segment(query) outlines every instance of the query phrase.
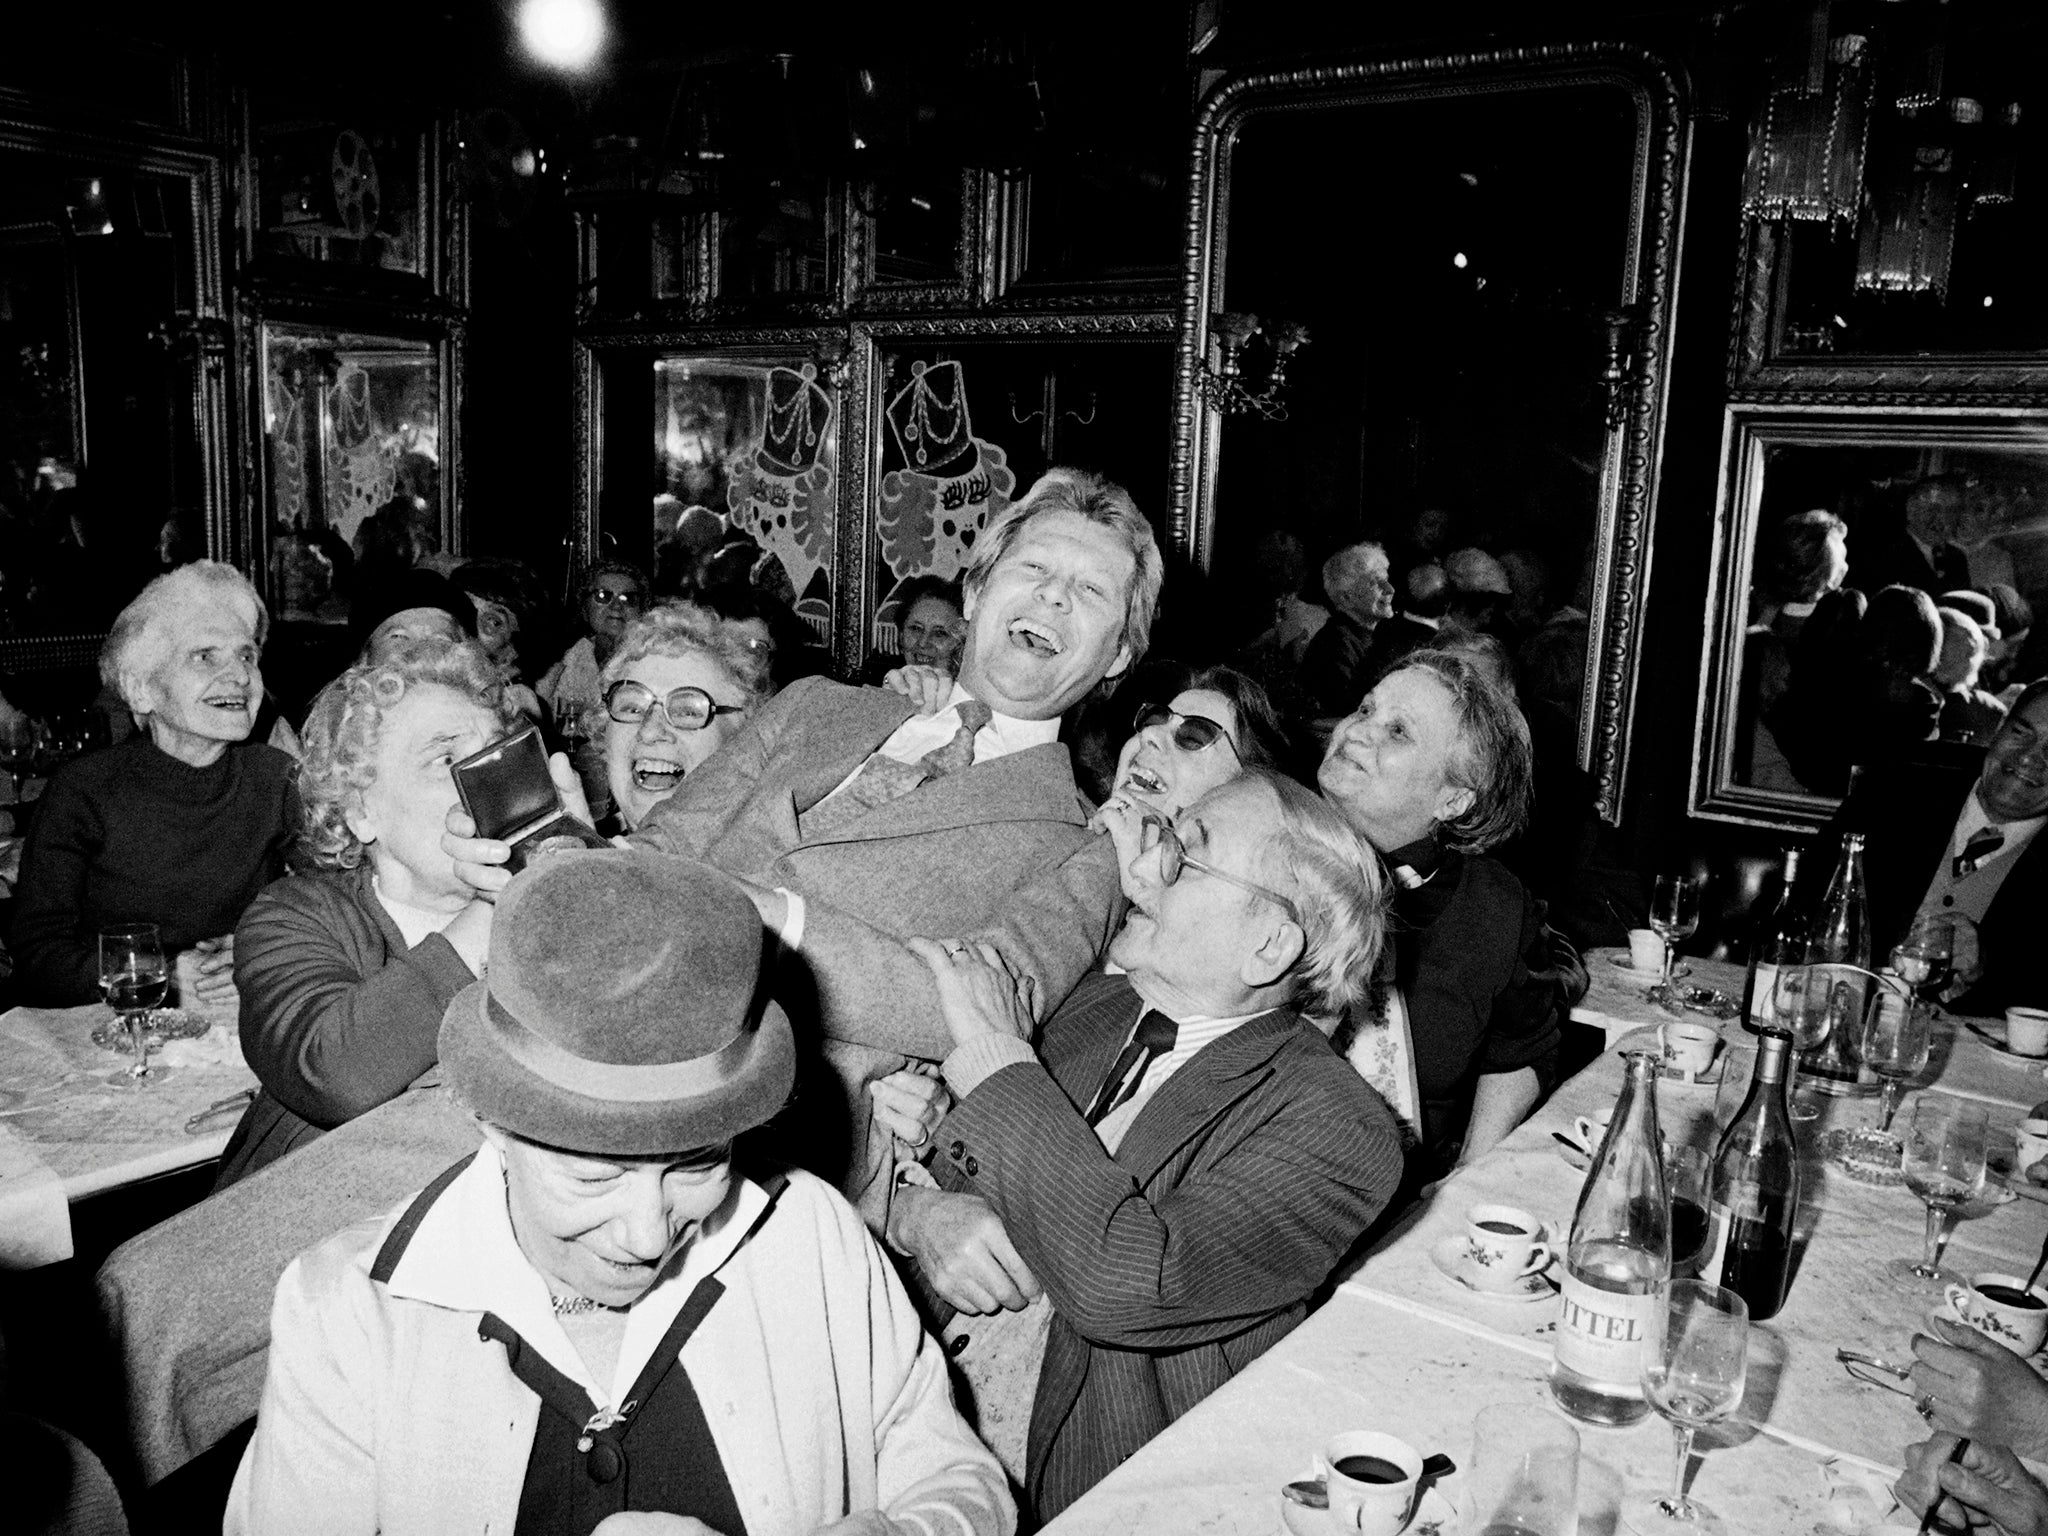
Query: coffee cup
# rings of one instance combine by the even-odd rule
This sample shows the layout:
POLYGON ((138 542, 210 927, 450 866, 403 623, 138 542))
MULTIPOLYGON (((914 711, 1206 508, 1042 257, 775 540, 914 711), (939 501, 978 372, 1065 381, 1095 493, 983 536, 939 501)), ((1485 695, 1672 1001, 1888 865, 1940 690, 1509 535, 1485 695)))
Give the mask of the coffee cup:
POLYGON ((1418 1490, 1423 1458, 1415 1448, 1397 1437, 1380 1432, 1356 1431, 1334 1436, 1318 1456, 1318 1467, 1326 1486, 1329 1518, 1339 1532, 1356 1532, 1363 1536, 1396 1536, 1407 1526, 1418 1490))
POLYGON ((2006 1009, 2007 1039, 2008 1048, 2015 1054, 2032 1057, 2048 1056, 2048 1009, 2016 1006, 2006 1009))
POLYGON ((1549 1266, 1554 1253, 1543 1239, 1543 1224, 1529 1213, 1518 1208, 1496 1204, 1478 1204, 1468 1214, 1466 1279, 1477 1290, 1506 1291, 1518 1288, 1519 1282, 1549 1266))
POLYGON ((1664 963, 1665 947, 1663 939, 1653 929, 1629 929, 1628 934, 1631 969, 1644 973, 1661 975, 1664 963))
POLYGON ((1950 1282, 1944 1293, 1950 1309, 1965 1323, 2023 1358, 2036 1353, 2048 1339, 2048 1287, 2027 1288, 2023 1277, 1995 1272, 1982 1272, 1971 1276, 1968 1288, 1950 1282))
POLYGON ((1665 1024, 1661 1029, 1663 1056, 1667 1065, 1689 1080, 1709 1071, 1720 1044, 1718 1030, 1711 1025, 1688 1021, 1665 1024))
POLYGON ((2021 1122, 2015 1133, 2015 1149, 2014 1170, 2015 1176, 2023 1176, 2028 1168, 2048 1157, 2048 1119, 2030 1118, 2021 1122))
POLYGON ((1576 1117, 1572 1123, 1572 1134, 1589 1156, 1596 1151, 1605 1135, 1612 1118, 1613 1106, 1608 1106, 1592 1116, 1582 1115, 1576 1117))

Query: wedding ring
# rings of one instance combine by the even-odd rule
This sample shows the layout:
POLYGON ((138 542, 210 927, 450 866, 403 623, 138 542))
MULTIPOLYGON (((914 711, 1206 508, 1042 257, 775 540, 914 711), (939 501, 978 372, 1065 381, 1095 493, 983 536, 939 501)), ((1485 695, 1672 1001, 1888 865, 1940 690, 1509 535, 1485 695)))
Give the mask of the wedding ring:
POLYGON ((1916 1398, 1914 1405, 1915 1411, 1926 1422, 1932 1426, 1935 1418, 1935 1411, 1931 1395, 1924 1394, 1916 1398))
POLYGON ((911 1147, 919 1149, 923 1148, 930 1140, 930 1129, 920 1126, 917 1138, 907 1143, 911 1147))

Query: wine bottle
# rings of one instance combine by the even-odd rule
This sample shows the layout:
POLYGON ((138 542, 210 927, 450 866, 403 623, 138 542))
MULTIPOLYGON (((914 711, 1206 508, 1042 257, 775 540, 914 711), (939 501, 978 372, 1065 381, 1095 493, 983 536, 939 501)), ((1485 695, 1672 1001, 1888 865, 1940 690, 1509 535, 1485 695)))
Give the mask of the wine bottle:
MULTIPOLYGON (((1868 973, 1873 958, 1862 859, 1864 835, 1857 831, 1842 835, 1840 859, 1829 883, 1814 925, 1807 955, 1809 962, 1858 967, 1868 973)), ((1837 1095, 1852 1092, 1859 1083, 1875 1083, 1875 1076, 1861 1071, 1857 1048, 1869 976, 1847 969, 1832 976, 1834 1021, 1823 1044, 1805 1057, 1802 1067, 1821 1092, 1837 1095)))
POLYGON ((1775 905, 1766 913, 1761 898, 1758 903, 1759 915, 1753 929, 1742 1007, 1743 1027, 1753 1034, 1775 1024, 1774 989, 1780 967, 1805 963, 1809 940, 1808 926, 1795 894, 1802 849, 1789 845, 1785 850, 1782 881, 1775 905))
POLYGON ((1782 1308, 1789 1285, 1792 1238, 1800 1194, 1800 1169, 1787 1100, 1788 1063, 1793 1042, 1788 1032, 1768 1028, 1761 1033, 1755 1071, 1746 1098, 1717 1146, 1712 1177, 1712 1253, 1703 1273, 1743 1297, 1753 1322, 1771 1318, 1782 1308))
POLYGON ((1577 1205, 1568 1243, 1550 1385, 1554 1397, 1569 1415, 1597 1424, 1624 1425, 1639 1421, 1650 1411, 1641 1387, 1644 1353, 1653 1339, 1652 1319, 1670 1277, 1669 1210, 1662 1168, 1655 1087, 1661 1059, 1652 1051, 1630 1052, 1625 1083, 1606 1133, 1596 1151, 1577 1205))

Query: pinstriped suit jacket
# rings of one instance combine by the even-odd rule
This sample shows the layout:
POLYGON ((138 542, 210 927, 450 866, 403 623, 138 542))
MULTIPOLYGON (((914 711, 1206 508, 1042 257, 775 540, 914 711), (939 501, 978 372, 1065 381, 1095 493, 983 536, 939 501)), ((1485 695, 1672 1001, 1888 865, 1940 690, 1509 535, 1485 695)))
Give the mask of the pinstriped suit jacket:
POLYGON ((1040 1063, 1005 1066, 978 1086, 942 1123, 934 1169, 943 1187, 985 1196, 1053 1303, 1054 1315, 1030 1425, 1027 1490, 1040 1520, 1047 1520, 1299 1323, 1309 1297, 1396 1191, 1403 1160, 1394 1118, 1381 1100, 1298 1014, 1281 1009, 1241 1025, 1188 1061, 1144 1104, 1112 1158, 1082 1116, 1139 1013, 1139 1000, 1125 977, 1089 976, 1045 1028, 1040 1063))

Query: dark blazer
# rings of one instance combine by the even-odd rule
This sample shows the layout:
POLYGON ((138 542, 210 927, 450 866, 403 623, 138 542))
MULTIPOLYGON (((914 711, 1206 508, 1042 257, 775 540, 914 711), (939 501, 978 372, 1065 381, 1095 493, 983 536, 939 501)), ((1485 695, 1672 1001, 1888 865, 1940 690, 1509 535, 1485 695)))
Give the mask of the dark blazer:
MULTIPOLYGON (((1864 864, 1875 962, 1880 965, 1908 926, 1945 858, 1962 806, 1982 773, 1984 749, 1948 747, 1938 759, 1889 763, 1861 769, 1830 830, 1835 847, 1844 830, 1866 833, 1864 864)), ((2048 944, 2044 944, 2042 914, 2048 911, 2048 832, 2036 835, 2008 873, 1978 933, 1984 972, 1978 983, 1951 1004, 1960 1013, 1996 1013, 2009 1003, 2036 1003, 2048 996, 2048 944)))
POLYGON ((1048 1009, 1066 997, 1107 943, 1120 882, 1110 839, 1092 832, 1066 746, 1053 741, 942 778, 821 837, 803 834, 799 817, 826 797, 908 718, 914 706, 899 694, 805 678, 779 693, 651 815, 630 840, 634 845, 700 857, 737 877, 801 894, 807 910, 798 954, 778 982, 778 994, 807 1038, 821 1037, 845 1092, 843 1106, 805 1099, 788 1119, 805 1124, 809 1145, 789 1150, 810 1168, 836 1181, 880 1229, 893 1150, 873 1121, 865 1084, 918 1058, 938 1060, 951 1049, 927 969, 903 944, 913 935, 988 941, 1035 984, 1048 1009))
POLYGON ((1306 1313, 1308 1300, 1389 1199, 1403 1175, 1399 1135, 1387 1106, 1298 1014, 1282 1009, 1245 1023, 1195 1055, 1145 1103, 1111 1158, 1079 1109, 1098 1091, 1138 1014, 1139 1000, 1123 976, 1089 977, 1044 1029, 1042 1063, 1019 1063, 994 1072, 953 1110, 939 1129, 934 1169, 943 1187, 986 1197, 1051 1301, 1054 1313, 1030 1425, 1027 1490, 1040 1520, 1049 1519, 1293 1328, 1306 1313))

